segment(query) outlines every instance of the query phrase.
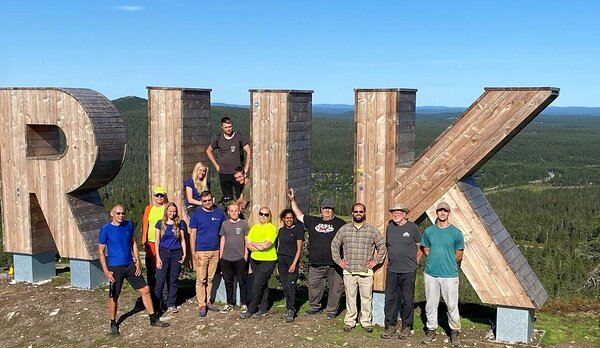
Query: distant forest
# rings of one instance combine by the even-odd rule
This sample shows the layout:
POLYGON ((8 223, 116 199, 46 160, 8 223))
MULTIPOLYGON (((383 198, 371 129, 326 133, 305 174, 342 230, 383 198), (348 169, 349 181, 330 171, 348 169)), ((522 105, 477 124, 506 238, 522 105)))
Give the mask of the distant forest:
MULTIPOLYGON (((543 115, 538 117, 476 173, 477 181, 507 229, 526 257, 551 297, 599 296, 600 288, 589 285, 588 278, 600 259, 600 118, 587 116, 543 115)), ((320 112, 313 115, 311 158, 311 194, 310 211, 317 214, 319 203, 325 196, 335 199, 337 214, 348 215, 353 201, 353 120, 320 112), (331 136, 332 131, 349 136, 331 136)), ((112 101, 122 114, 126 124, 128 144, 125 164, 115 180, 99 191, 106 206, 122 201, 130 213, 129 217, 138 227, 143 208, 147 203, 148 168, 147 141, 147 100, 135 97, 127 97, 112 101)), ((457 113, 423 114, 418 113, 416 123, 416 152, 420 153, 457 117, 457 113)), ((220 117, 231 116, 236 130, 249 134, 249 112, 247 108, 213 106, 211 110, 212 133, 217 134, 220 117)), ((478 297, 464 278, 461 284, 461 302, 479 302, 478 297)), ((10 254, 0 254, 0 267, 10 263, 10 254)), ((210 180, 218 191, 217 179, 213 169, 210 180)))

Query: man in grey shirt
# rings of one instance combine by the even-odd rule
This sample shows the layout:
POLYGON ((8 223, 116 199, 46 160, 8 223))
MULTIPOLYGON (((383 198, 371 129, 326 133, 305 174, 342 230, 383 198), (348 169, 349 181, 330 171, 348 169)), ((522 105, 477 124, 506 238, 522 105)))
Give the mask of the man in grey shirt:
POLYGON ((386 245, 388 252, 388 266, 386 276, 385 299, 384 309, 385 317, 385 331, 380 337, 386 339, 395 337, 398 312, 398 298, 400 293, 402 313, 402 328, 398 338, 404 340, 409 338, 414 322, 414 294, 416 270, 422 258, 423 254, 420 247, 421 233, 418 226, 414 223, 407 220, 406 216, 410 209, 402 204, 396 204, 389 210, 392 217, 386 229, 386 245))

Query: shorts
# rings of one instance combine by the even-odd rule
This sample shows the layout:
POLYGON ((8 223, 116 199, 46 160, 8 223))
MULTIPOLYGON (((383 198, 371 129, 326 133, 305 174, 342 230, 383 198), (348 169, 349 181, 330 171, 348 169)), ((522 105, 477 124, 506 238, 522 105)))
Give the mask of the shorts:
POLYGON ((133 263, 125 266, 108 266, 108 270, 113 272, 113 277, 115 280, 112 295, 110 290, 109 293, 109 297, 114 297, 118 298, 120 294, 122 287, 124 279, 126 279, 132 287, 133 289, 138 290, 148 285, 142 275, 136 276, 135 273, 135 264, 133 263))

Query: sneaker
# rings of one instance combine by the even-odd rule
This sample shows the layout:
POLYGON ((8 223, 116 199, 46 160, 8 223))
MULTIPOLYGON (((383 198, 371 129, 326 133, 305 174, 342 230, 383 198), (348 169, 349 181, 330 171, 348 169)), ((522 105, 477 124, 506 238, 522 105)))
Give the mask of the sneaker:
POLYGON ((411 334, 412 329, 411 328, 410 326, 405 326, 403 325, 399 335, 398 336, 399 339, 404 340, 408 340, 411 334))
POLYGON ((452 347, 461 347, 461 341, 459 337, 459 333, 461 333, 457 330, 452 330, 451 333, 451 341, 452 347))
POLYGON ((316 315, 321 313, 321 310, 310 310, 310 309, 306 311, 305 310, 304 315, 309 316, 316 315))
POLYGON ((207 311, 218 312, 221 310, 217 307, 217 306, 209 302, 206 304, 206 308, 209 310, 207 311))
POLYGON ((150 322, 150 326, 157 327, 169 327, 170 325, 170 324, 159 320, 158 318, 157 320, 153 321, 150 322))
POLYGON ((259 311, 255 313, 250 316, 254 319, 259 319, 264 317, 268 315, 268 312, 263 312, 259 311))
POLYGON ((179 311, 179 309, 175 306, 169 306, 167 310, 172 313, 178 313, 179 311))
POLYGON ((242 305, 241 308, 241 313, 246 313, 248 312, 248 308, 247 305, 242 305))
POLYGON ((242 311, 239 316, 241 320, 242 319, 247 319, 253 316, 252 315, 252 314, 246 310, 247 311, 242 311))
POLYGON ((326 319, 328 320, 332 320, 335 319, 336 315, 336 313, 327 313, 326 319))
POLYGON ((292 310, 287 310, 284 315, 284 320, 287 322, 293 322, 295 318, 295 312, 292 310))
POLYGON ((372 333, 373 331, 373 327, 371 326, 365 326, 367 327, 363 327, 364 331, 367 333, 372 333))
POLYGON ((220 312, 224 314, 226 314, 233 310, 234 308, 234 306, 230 304, 225 305, 223 308, 222 308, 220 312))
POLYGON ((119 328, 117 324, 115 323, 111 323, 110 326, 110 335, 112 336, 116 336, 120 335, 119 328))
POLYGON ((436 339, 436 334, 435 330, 428 330, 426 333, 425 337, 422 341, 423 344, 429 344, 435 341, 436 339))
POLYGON ((349 332, 355 327, 348 325, 344 325, 343 330, 345 332, 349 332))
POLYGON ((396 329, 395 326, 391 325, 390 326, 386 326, 385 331, 385 332, 380 335, 380 338, 385 339, 389 339, 393 337, 396 333, 396 329))
POLYGON ((199 317, 206 317, 207 313, 207 309, 206 306, 202 306, 200 307, 199 308, 199 317))

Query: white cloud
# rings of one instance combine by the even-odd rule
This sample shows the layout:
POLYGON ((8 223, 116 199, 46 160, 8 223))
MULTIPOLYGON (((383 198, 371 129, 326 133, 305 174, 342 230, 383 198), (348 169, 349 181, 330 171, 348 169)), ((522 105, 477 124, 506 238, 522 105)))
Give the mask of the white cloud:
POLYGON ((145 8, 141 6, 129 5, 125 5, 123 6, 115 6, 114 8, 118 10, 130 12, 142 11, 145 8))

